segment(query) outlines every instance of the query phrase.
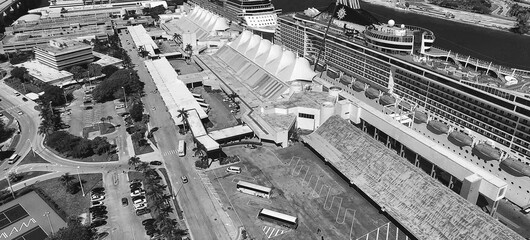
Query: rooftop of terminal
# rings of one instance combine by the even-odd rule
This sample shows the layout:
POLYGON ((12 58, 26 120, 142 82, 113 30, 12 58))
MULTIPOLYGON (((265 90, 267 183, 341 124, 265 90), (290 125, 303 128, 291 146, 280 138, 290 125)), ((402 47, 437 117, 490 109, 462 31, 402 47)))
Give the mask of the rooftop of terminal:
POLYGON ((92 47, 88 44, 78 41, 74 39, 64 38, 56 38, 50 40, 48 45, 42 45, 35 47, 37 48, 47 52, 47 53, 55 56, 65 54, 76 51, 81 50, 87 49, 91 49, 92 47))

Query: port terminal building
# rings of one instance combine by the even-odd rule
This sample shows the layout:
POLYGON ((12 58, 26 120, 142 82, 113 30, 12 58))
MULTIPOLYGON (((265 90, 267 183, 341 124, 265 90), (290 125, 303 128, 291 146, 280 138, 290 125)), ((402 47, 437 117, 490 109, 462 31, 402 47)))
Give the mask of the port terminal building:
POLYGON ((438 144, 433 140, 411 129, 411 125, 415 120, 412 111, 397 115, 389 115, 379 108, 374 108, 346 92, 340 87, 332 85, 312 71, 307 60, 260 37, 245 31, 235 41, 223 47, 213 55, 200 55, 196 57, 207 72, 211 71, 221 83, 220 88, 229 94, 235 93, 241 101, 242 119, 260 140, 288 146, 290 134, 298 128, 315 132, 303 137, 303 141, 369 197, 383 210, 419 239, 453 239, 457 238, 480 239, 521 239, 521 237, 489 215, 494 215, 498 201, 504 198, 509 185, 497 176, 465 160, 460 156, 438 144), (475 205, 478 198, 486 198, 491 204, 490 210, 485 212, 475 205), (420 160, 434 163, 426 175, 420 160), (449 181, 440 181, 440 175, 447 177, 449 181))

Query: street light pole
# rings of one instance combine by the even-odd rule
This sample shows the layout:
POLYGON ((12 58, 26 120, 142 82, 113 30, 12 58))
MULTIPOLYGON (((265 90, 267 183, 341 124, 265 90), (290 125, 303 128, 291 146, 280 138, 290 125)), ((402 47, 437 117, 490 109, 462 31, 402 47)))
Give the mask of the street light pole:
POLYGON ((125 108, 127 108, 127 102, 126 93, 124 88, 122 85, 122 89, 124 94, 125 108))
POLYGON ((83 196, 85 196, 85 194, 82 182, 80 176, 79 170, 80 166, 77 167, 78 180, 80 184, 83 196))
POLYGON ((55 234, 54 233, 54 230, 52 224, 50 220, 49 214, 51 213, 47 211, 44 213, 44 216, 46 216, 48 220, 51 231, 51 235, 55 234))
POLYGON ((33 149, 33 145, 31 141, 29 140, 31 139, 28 139, 25 141, 30 143, 31 152, 32 151, 33 152, 33 156, 36 157, 35 152, 33 149))
POLYGON ((9 187, 11 191, 11 194, 13 198, 14 200, 15 198, 14 192, 9 178, 9 174, 12 172, 9 172, 7 177, 6 177, 9 187))

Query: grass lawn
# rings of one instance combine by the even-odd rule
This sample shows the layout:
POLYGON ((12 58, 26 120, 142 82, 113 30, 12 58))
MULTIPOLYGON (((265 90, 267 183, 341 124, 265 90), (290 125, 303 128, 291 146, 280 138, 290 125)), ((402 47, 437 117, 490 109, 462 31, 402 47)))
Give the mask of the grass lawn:
POLYGON ((30 151, 26 156, 19 164, 20 165, 35 163, 50 163, 44 159, 39 155, 34 152, 35 151, 30 151))
MULTIPOLYGON (((54 178, 47 180, 34 184, 33 186, 38 189, 42 190, 50 199, 56 203, 59 208, 65 212, 67 216, 77 216, 83 213, 87 212, 90 205, 90 193, 83 197, 81 190, 75 194, 71 194, 66 192, 66 188, 62 185, 58 178, 54 178)), ((82 174, 81 177, 85 193, 89 193, 93 188, 98 187, 102 187, 102 174, 82 174)), ((75 177, 74 183, 78 181, 77 175, 74 175, 75 177)))
POLYGON ((98 126, 92 126, 83 128, 83 137, 88 138, 90 132, 94 132, 99 131, 101 135, 103 135, 111 133, 115 131, 117 131, 116 130, 115 126, 109 123, 98 123, 98 126))
POLYGON ((137 156, 142 154, 149 153, 154 151, 152 147, 149 145, 139 146, 137 142, 135 141, 133 141, 133 145, 134 151, 137 156))
POLYGON ((19 142, 20 138, 20 134, 15 134, 13 137, 13 139, 8 149, 15 149, 17 145, 19 142))
MULTIPOLYGON (((173 191, 172 184, 165 168, 159 168, 158 170, 161 172, 164 177, 168 187, 168 189, 171 195, 174 196, 175 193, 173 191)), ((181 219, 182 221, 183 217, 182 210, 181 210, 176 198, 172 198, 173 200, 174 205, 176 209, 175 210, 180 220, 181 219)))
POLYGON ((67 157, 53 149, 49 147, 47 147, 47 149, 60 156, 70 160, 82 162, 102 162, 117 161, 119 160, 119 156, 115 153, 111 154, 107 153, 100 155, 95 154, 92 156, 85 158, 80 158, 82 159, 77 158, 67 157))
POLYGON ((138 179, 143 181, 144 180, 144 176, 143 173, 136 171, 130 171, 128 172, 129 180, 131 181, 135 179, 138 179))
MULTIPOLYGON (((18 182, 26 180, 42 175, 49 173, 51 173, 47 171, 35 171, 31 172, 26 172, 18 174, 19 178, 18 182)), ((10 186, 8 182, 7 179, 3 179, 1 180, 0 181, 0 189, 4 189, 10 186)), ((15 184, 15 182, 10 183, 13 184, 15 184)))

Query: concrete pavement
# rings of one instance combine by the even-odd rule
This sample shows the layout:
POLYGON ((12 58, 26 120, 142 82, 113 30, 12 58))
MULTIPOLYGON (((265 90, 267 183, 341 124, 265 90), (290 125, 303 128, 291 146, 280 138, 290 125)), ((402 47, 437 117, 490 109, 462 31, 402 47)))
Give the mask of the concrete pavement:
MULTIPOLYGON (((162 155, 167 168, 169 177, 173 184, 173 191, 177 192, 176 183, 181 181, 180 176, 188 176, 190 182, 182 187, 177 197, 183 211, 188 224, 188 228, 193 239, 206 239, 210 240, 221 239, 235 239, 237 236, 237 229, 217 201, 211 199, 207 189, 205 188, 195 170, 193 159, 187 157, 181 158, 174 154, 162 155)), ((143 101, 150 114, 150 125, 154 127, 159 127, 158 131, 154 133, 160 152, 176 152, 178 141, 184 137, 178 134, 177 129, 166 110, 167 109, 159 94, 146 94, 143 101), (152 110, 154 106, 156 110, 152 110)), ((149 93, 155 91, 156 87, 141 58, 136 53, 132 48, 133 43, 131 37, 126 34, 120 34, 119 36, 122 42, 122 46, 130 53, 131 59, 139 76, 145 83, 144 92, 149 93)))

